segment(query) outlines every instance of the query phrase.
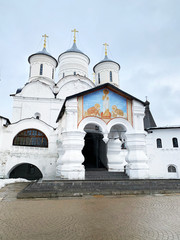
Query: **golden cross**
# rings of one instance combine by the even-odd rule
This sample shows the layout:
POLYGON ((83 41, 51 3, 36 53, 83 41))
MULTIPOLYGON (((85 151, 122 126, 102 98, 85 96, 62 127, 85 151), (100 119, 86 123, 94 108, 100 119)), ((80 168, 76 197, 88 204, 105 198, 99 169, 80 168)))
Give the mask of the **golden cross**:
POLYGON ((76 33, 79 32, 75 29, 70 32, 74 32, 74 43, 76 43, 76 33))
POLYGON ((46 48, 46 38, 49 37, 45 34, 41 36, 44 37, 44 48, 46 48))
POLYGON ((105 46, 105 56, 107 56, 107 46, 110 46, 106 43, 102 44, 105 46))

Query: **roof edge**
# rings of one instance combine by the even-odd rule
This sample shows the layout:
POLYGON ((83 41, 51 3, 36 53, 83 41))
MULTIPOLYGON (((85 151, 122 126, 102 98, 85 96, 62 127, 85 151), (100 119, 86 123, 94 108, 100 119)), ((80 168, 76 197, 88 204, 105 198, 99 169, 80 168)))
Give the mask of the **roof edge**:
POLYGON ((90 65, 90 59, 87 55, 82 52, 70 51, 71 52, 66 51, 62 53, 61 53, 58 58, 58 62, 59 62, 59 58, 64 54, 72 53, 76 53, 81 54, 87 57, 90 65))
POLYGON ((114 63, 118 65, 120 71, 121 67, 120 64, 114 61, 109 59, 110 60, 107 60, 103 61, 103 60, 99 62, 93 67, 93 71, 95 72, 95 69, 97 65, 102 64, 107 62, 114 63))
POLYGON ((30 58, 36 55, 48 56, 49 57, 53 59, 54 61, 55 59, 56 64, 56 68, 58 65, 58 61, 56 60, 57 59, 52 56, 47 54, 40 53, 36 52, 38 53, 35 53, 29 56, 28 59, 29 64, 30 62, 30 58))
POLYGON ((8 118, 1 116, 0 117, 1 118, 7 121, 8 125, 11 124, 10 120, 8 118))

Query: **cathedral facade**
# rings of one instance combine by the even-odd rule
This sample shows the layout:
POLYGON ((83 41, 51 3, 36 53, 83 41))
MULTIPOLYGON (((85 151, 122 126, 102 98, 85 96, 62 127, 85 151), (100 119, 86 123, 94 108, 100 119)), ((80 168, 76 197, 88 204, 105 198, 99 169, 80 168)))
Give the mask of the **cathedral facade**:
POLYGON ((13 112, 12 121, 0 115, 0 178, 14 178, 21 177, 29 179, 85 179, 85 172, 89 170, 100 169, 111 172, 125 172, 131 179, 180 178, 180 153, 179 149, 180 133, 180 126, 162 127, 157 127, 149 108, 149 101, 144 102, 123 91, 119 87, 119 75, 120 65, 107 57, 107 44, 105 44, 105 58, 94 66, 95 81, 88 79, 88 73, 89 57, 77 48, 75 36, 72 47, 61 54, 57 60, 47 52, 45 40, 43 50, 28 57, 30 68, 28 81, 23 88, 17 89, 16 93, 11 95, 13 99, 13 112), (58 67, 58 81, 55 83, 55 72, 58 67))

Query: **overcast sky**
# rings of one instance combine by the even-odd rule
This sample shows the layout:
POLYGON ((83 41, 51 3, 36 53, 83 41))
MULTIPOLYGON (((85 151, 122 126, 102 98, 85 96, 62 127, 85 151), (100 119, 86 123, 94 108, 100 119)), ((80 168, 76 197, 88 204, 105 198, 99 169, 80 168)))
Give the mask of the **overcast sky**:
MULTIPOLYGON (((79 0, 0 0, 0 108, 0 114, 11 119, 12 109, 12 99, 9 95, 15 92, 17 88, 23 87, 28 80, 29 69, 28 56, 42 49, 43 45, 42 35, 45 33, 49 36, 47 46, 47 51, 57 58, 59 54, 71 47, 73 40, 73 35, 70 31, 75 28, 79 31, 77 38, 77 47, 90 57, 91 61, 89 69, 89 78, 92 78, 92 69, 95 64, 104 58, 104 48, 102 44, 106 42, 109 44, 108 55, 112 60, 116 61, 121 65, 120 76, 120 88, 132 95, 144 101, 146 95, 150 103, 151 111, 158 126, 171 125, 180 125, 180 17, 180 0, 90 0, 92 1, 79 0)), ((56 75, 56 82, 58 79, 58 69, 56 75)))

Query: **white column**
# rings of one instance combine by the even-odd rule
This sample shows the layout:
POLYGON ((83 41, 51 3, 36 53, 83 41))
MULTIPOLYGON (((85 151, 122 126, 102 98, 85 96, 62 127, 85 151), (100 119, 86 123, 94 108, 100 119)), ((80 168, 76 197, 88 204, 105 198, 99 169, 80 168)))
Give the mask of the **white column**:
POLYGON ((69 132, 62 132, 62 148, 60 148, 63 153, 61 157, 58 161, 57 167, 57 171, 58 177, 59 175, 61 179, 85 179, 85 170, 83 165, 82 164, 84 160, 84 156, 83 156, 81 151, 84 146, 84 140, 85 132, 83 131, 71 131, 69 132))
POLYGON ((108 171, 113 172, 111 171, 116 171, 123 172, 124 170, 124 163, 125 157, 122 150, 121 149, 122 142, 118 139, 110 139, 108 143, 107 155, 108 161, 108 171))
POLYGON ((149 171, 148 160, 147 156, 145 152, 145 137, 146 133, 144 132, 137 132, 133 133, 126 133, 126 144, 128 151, 128 153, 126 157, 126 161, 128 164, 126 167, 126 172, 131 179, 145 179, 149 178, 149 171))

